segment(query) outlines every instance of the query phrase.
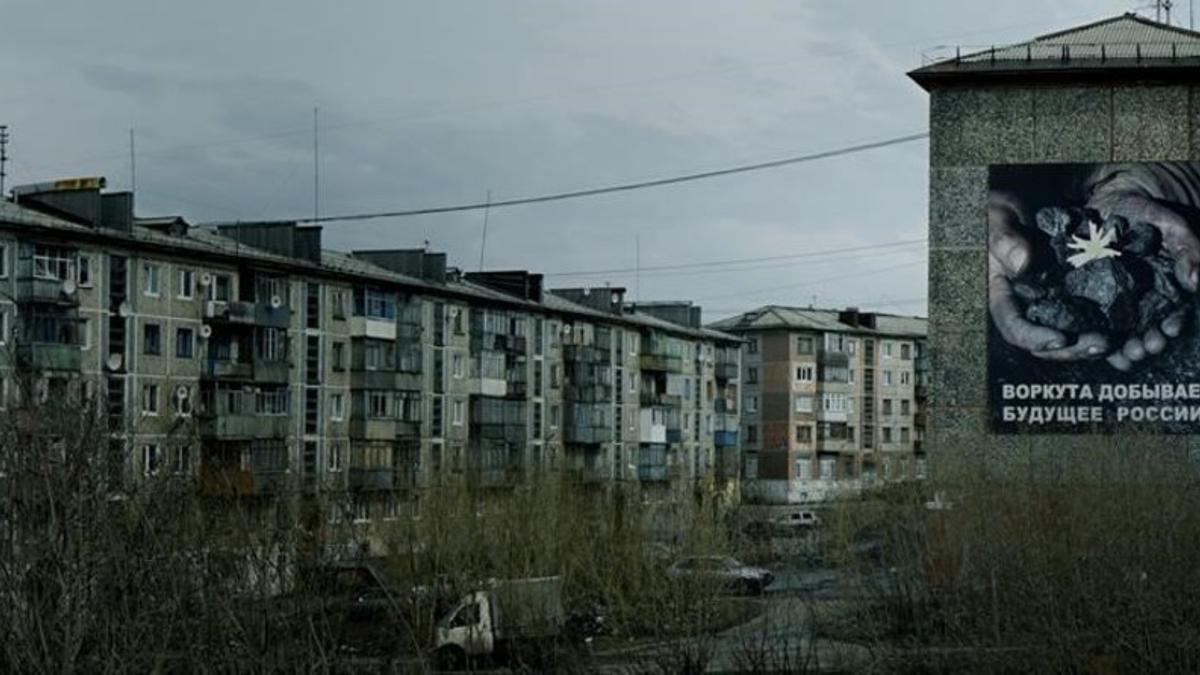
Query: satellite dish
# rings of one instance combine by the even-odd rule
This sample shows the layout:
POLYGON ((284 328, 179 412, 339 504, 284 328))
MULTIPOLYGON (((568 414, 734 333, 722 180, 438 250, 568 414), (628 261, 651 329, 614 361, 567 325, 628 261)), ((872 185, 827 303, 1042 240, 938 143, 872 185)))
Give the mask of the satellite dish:
POLYGON ((279 309, 283 303, 282 298, 278 295, 273 295, 270 300, 270 306, 274 309, 279 309))
POLYGON ((212 327, 206 324, 200 327, 199 332, 199 338, 206 339, 210 337, 212 333, 212 327))
POLYGON ((565 335, 569 335, 572 331, 572 327, 569 325, 564 325, 562 329, 562 333, 565 335))
POLYGON ((116 371, 120 370, 123 364, 123 355, 119 353, 110 353, 106 360, 106 366, 111 371, 116 371))
POLYGON ((212 274, 205 272, 200 275, 199 280, 200 285, 207 286, 211 284, 213 280, 212 274))
POLYGON ((62 282, 62 291, 65 295, 69 296, 74 295, 77 289, 76 282, 71 279, 67 279, 62 282))
POLYGON ((117 309, 117 313, 120 317, 125 318, 129 317, 132 312, 132 308, 127 301, 122 301, 119 305, 117 309))
POLYGON ((177 387, 175 392, 176 398, 180 400, 186 400, 190 395, 190 389, 185 385, 181 385, 177 387))

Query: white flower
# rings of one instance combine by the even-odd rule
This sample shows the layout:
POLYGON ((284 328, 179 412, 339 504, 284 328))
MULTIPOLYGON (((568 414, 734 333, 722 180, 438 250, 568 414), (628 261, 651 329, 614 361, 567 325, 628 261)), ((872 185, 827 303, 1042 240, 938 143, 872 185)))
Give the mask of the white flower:
POLYGON ((1067 261, 1076 268, 1080 268, 1086 264, 1095 260, 1120 256, 1122 252, 1108 247, 1114 241, 1116 234, 1114 228, 1097 228, 1096 223, 1089 223, 1089 235, 1086 239, 1073 235, 1066 246, 1079 252, 1068 257, 1067 261))

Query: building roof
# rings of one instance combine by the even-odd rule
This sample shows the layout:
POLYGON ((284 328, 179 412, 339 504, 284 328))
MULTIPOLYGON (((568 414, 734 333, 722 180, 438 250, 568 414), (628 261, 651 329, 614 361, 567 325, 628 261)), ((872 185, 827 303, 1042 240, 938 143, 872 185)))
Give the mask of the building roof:
POLYGON ((927 333, 927 319, 920 317, 910 317, 872 312, 859 311, 860 315, 874 316, 876 326, 872 327, 843 322, 840 318, 841 311, 837 310, 768 305, 743 314, 710 324, 711 328, 728 332, 739 333, 772 330, 789 330, 827 332, 839 332, 902 336, 924 337, 927 333))
POLYGON ((220 258, 226 265, 246 261, 287 269, 295 272, 326 276, 351 276, 378 283, 398 285, 412 291, 461 299, 497 303, 528 310, 579 316, 583 318, 656 329, 677 335, 738 343, 740 337, 714 330, 686 328, 651 316, 635 313, 611 314, 577 304, 547 292, 540 303, 527 300, 465 280, 451 280, 441 283, 398 273, 340 251, 322 250, 320 264, 277 254, 247 245, 210 229, 191 228, 184 234, 172 234, 142 225, 175 221, 171 218, 137 219, 129 231, 87 226, 45 214, 8 201, 0 200, 0 223, 64 238, 74 242, 92 240, 101 245, 124 245, 133 248, 150 248, 166 254, 220 258))
POLYGON ((909 73, 910 77, 924 88, 955 80, 1006 78, 1043 79, 1062 76, 1116 78, 1121 76, 1194 78, 1200 70, 1200 33, 1128 13, 1087 24, 1046 34, 1016 44, 982 47, 953 46, 953 53, 909 73))

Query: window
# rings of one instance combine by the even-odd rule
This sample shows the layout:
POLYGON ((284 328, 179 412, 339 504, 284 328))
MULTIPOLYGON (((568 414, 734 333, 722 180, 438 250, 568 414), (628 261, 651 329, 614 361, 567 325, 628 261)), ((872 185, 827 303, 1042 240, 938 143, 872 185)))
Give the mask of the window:
POLYGON ((811 459, 808 457, 797 457, 795 460, 795 472, 797 480, 806 481, 812 481, 812 468, 811 459))
POLYGON ((812 442, 812 427, 808 425, 799 425, 795 427, 796 437, 796 443, 808 444, 812 442))
POLYGON ((453 378, 458 379, 462 379, 464 376, 464 361, 461 353, 453 353, 451 358, 453 378))
POLYGON ((194 297, 195 281, 195 271, 188 269, 180 269, 178 272, 177 295, 178 299, 186 299, 190 300, 194 297))
POLYGON ((798 354, 810 354, 814 353, 814 339, 810 336, 798 336, 796 342, 798 354))
POLYGON ((900 349, 900 358, 903 360, 911 360, 912 357, 911 352, 911 345, 908 343, 902 343, 900 349))
POLYGON ((384 391, 369 391, 367 395, 368 416, 372 418, 386 418, 390 416, 387 393, 384 391))
POLYGON ((804 365, 796 367, 796 381, 799 382, 809 383, 814 381, 815 377, 815 367, 812 365, 804 365))
POLYGON ((464 422, 464 412, 465 406, 463 400, 454 400, 452 407, 452 417, 453 425, 458 426, 462 426, 464 422))
POLYGON ((757 354, 759 351, 759 338, 753 337, 748 340, 747 345, 747 352, 750 354, 757 354))
POLYGON ((157 264, 145 263, 143 266, 143 292, 146 296, 157 297, 160 295, 160 269, 157 264))
POLYGON ((853 368, 847 369, 847 384, 855 384, 856 380, 856 376, 855 371, 853 368))
POLYGON ((156 383, 143 385, 142 396, 142 412, 146 415, 157 415, 159 411, 159 387, 156 383))
POLYGON ((900 432, 899 441, 902 443, 906 443, 910 442, 910 429, 907 427, 901 427, 900 432))
POLYGON ((8 314, 0 309, 0 345, 5 344, 8 339, 8 314))
POLYGON ((901 385, 909 385, 911 382, 911 373, 908 371, 900 371, 900 375, 899 380, 901 385))
POLYGON ((883 341, 882 346, 883 354, 884 358, 891 358, 893 355, 893 343, 887 341, 883 341))
POLYGON ((758 430, 757 426, 753 425, 748 425, 746 428, 746 441, 749 443, 757 443, 758 430))
POLYGON ((551 405, 550 408, 549 425, 551 429, 557 429, 559 425, 560 414, 558 405, 551 405))
POLYGON ((907 399, 901 399, 900 404, 900 414, 906 416, 910 414, 910 401, 907 399))
POLYGON ((824 393, 822 396, 822 407, 825 412, 848 412, 847 398, 845 394, 837 393, 824 393))
POLYGON ((882 383, 886 386, 890 386, 894 384, 894 372, 886 369, 883 373, 884 377, 884 382, 882 383))
MULTIPOLYGON (((86 318, 81 321, 79 326, 80 338, 80 346, 81 350, 89 350, 91 346, 91 332, 90 330, 91 320, 86 318)), ((4 340, 0 339, 0 343, 4 340)))
POLYGON ((194 331, 190 328, 178 328, 176 338, 176 358, 193 358, 194 350, 194 331))
POLYGON ((344 394, 340 393, 332 393, 330 396, 330 416, 333 421, 341 421, 344 417, 344 394))
POLYGON ((367 501, 362 498, 354 499, 353 506, 353 522, 366 522, 369 518, 369 506, 367 501))
POLYGON ((836 477, 835 473, 836 463, 836 459, 832 458, 822 458, 820 461, 820 476, 822 481, 833 481, 836 477))
POLYGON ((463 308, 456 308, 452 310, 452 314, 453 334, 460 336, 465 335, 463 314, 466 312, 463 308))
POLYGON ((336 472, 340 471, 343 464, 343 454, 344 450, 342 442, 334 441, 328 444, 327 455, 327 470, 330 472, 336 472))
POLYGON ((161 462, 160 446, 156 444, 146 444, 142 446, 143 472, 145 476, 153 476, 159 473, 161 462))
POLYGON ((260 328, 256 333, 256 356, 266 361, 274 361, 283 360, 286 356, 286 330, 274 328, 260 328))
POLYGON ((178 475, 190 473, 191 459, 191 445, 184 445, 177 448, 174 454, 173 472, 178 475))
POLYGON ((345 342, 332 342, 332 369, 335 371, 343 371, 345 366, 344 362, 345 342))
POLYGON ((212 281, 208 286, 207 295, 207 300, 211 301, 226 302, 230 301, 232 284, 230 276, 225 274, 214 274, 212 281))
POLYGON ((174 393, 174 400, 176 416, 181 417, 187 417, 191 416, 193 409, 192 393, 189 387, 180 385, 174 393))
POLYGON ((809 413, 813 412, 813 397, 809 396, 796 396, 795 401, 794 408, 796 412, 809 413))
POLYGON ((0 278, 7 278, 8 274, 8 258, 7 245, 3 244, 0 244, 0 278))
POLYGON ((255 397, 255 413, 261 415, 281 416, 288 414, 289 400, 287 387, 265 388, 257 391, 255 397))
POLYGON ((71 251, 67 249, 39 244, 35 248, 33 260, 34 266, 34 277, 37 278, 63 281, 71 278, 74 257, 71 251))
POLYGON ((758 409, 758 397, 754 395, 748 395, 746 398, 746 413, 757 413, 758 409))
POLYGON ((559 388, 559 364, 552 364, 550 370, 550 388, 559 388))
POLYGON ((892 399, 882 399, 882 415, 891 415, 893 412, 892 399))
POLYGON ((857 350, 857 340, 852 338, 846 340, 846 353, 849 355, 855 355, 857 350))
POLYGON ((747 367, 747 384, 758 384, 758 367, 747 367))
POLYGON ((92 286, 93 282, 90 257, 81 255, 78 259, 77 276, 77 282, 79 287, 87 288, 92 286))
POLYGON ((882 427, 881 431, 882 433, 882 443, 892 443, 892 427, 882 427))
POLYGON ((151 324, 149 323, 144 325, 143 338, 143 350, 146 355, 161 355, 161 332, 159 324, 151 324))

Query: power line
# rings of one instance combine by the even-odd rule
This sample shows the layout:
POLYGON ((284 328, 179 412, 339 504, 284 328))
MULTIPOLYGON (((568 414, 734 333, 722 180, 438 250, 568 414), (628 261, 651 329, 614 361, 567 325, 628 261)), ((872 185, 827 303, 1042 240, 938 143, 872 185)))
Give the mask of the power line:
MULTIPOLYGON (((770 161, 674 176, 650 180, 529 197, 489 202, 481 202, 437 207, 316 217, 312 218, 280 219, 304 223, 346 222, 470 211, 549 202, 657 187, 741 173, 771 169, 789 165, 846 155, 920 140, 929 137, 928 131, 878 141, 770 161)), ((229 222, 208 224, 210 225, 237 224, 229 222)))
POLYGON ((867 270, 860 270, 850 273, 796 283, 746 290, 734 293, 703 297, 692 299, 697 302, 715 299, 722 299, 761 295, 778 291, 811 286, 832 281, 869 276, 881 273, 915 266, 927 262, 923 257, 921 259, 895 265, 867 270))
POLYGON ((869 251, 928 243, 926 238, 902 240, 873 244, 805 252, 792 254, 716 260, 700 262, 657 266, 643 266, 639 268, 621 268, 583 271, 579 272, 555 272, 542 274, 546 277, 565 276, 590 276, 639 272, 649 272, 713 267, 718 266, 791 260, 836 254, 869 251))

